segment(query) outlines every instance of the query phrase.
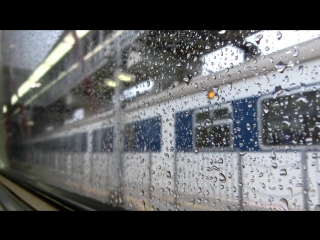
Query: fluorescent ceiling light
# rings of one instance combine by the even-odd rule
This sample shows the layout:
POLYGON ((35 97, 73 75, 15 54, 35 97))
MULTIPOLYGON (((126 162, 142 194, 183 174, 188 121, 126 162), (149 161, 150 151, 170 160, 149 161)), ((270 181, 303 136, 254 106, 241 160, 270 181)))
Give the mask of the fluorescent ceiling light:
POLYGON ((80 38, 81 39, 82 38, 89 33, 90 30, 76 30, 76 33, 79 39, 80 38))
POLYGON ((64 42, 62 42, 58 44, 58 45, 45 60, 45 64, 46 63, 52 66, 56 64, 66 53, 70 51, 73 46, 73 44, 71 44, 64 42))
MULTIPOLYGON (((63 77, 70 73, 74 70, 79 66, 79 63, 77 62, 71 66, 66 72, 62 72, 56 79, 52 80, 49 84, 42 88, 39 92, 32 96, 29 100, 25 102, 25 106, 29 105, 32 102, 42 94, 45 92, 58 82, 63 79, 63 77)), ((100 51, 106 46, 110 44, 116 38, 124 33, 124 30, 119 30, 111 37, 107 39, 101 44, 100 44, 94 49, 85 55, 84 58, 85 61, 89 60, 89 59, 100 51)), ((82 31, 86 31, 84 30, 76 30, 79 31, 77 34, 78 37, 83 35, 84 36, 82 32, 79 32, 82 31)), ((89 30, 85 30, 88 31, 89 33, 89 30)))
POLYGON ((115 76, 120 80, 126 82, 132 82, 135 78, 135 76, 130 74, 124 73, 116 73, 115 76))
POLYGON ((3 107, 3 113, 5 114, 7 111, 7 106, 5 104, 3 107))
MULTIPOLYGON (((71 32, 64 37, 64 38, 56 47, 47 57, 42 64, 39 65, 39 66, 25 82, 19 87, 18 91, 18 95, 20 98, 29 91, 32 86, 34 86, 34 83, 40 81, 43 76, 60 60, 71 50, 75 43, 75 41, 73 37, 71 32)), ((88 34, 90 30, 76 30, 76 33, 79 39, 83 38, 84 36, 88 34)), ((14 97, 12 97, 12 102, 16 103, 17 99, 14 97)))
POLYGON ((14 94, 11 99, 11 104, 14 105, 18 100, 18 98, 16 94, 14 94))
POLYGON ((34 121, 28 121, 27 124, 29 126, 33 126, 34 125, 34 121))
POLYGON ((106 79, 105 81, 104 79, 104 84, 107 86, 112 87, 116 87, 117 85, 115 81, 111 79, 106 79))

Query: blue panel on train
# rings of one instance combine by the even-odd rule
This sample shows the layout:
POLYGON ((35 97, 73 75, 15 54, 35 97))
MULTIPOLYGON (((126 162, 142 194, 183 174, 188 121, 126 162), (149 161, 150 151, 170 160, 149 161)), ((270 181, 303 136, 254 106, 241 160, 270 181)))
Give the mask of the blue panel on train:
POLYGON ((93 133, 92 140, 93 138, 92 143, 92 150, 93 152, 97 152, 98 150, 98 131, 100 130, 94 130, 93 133))
POLYGON ((88 140, 87 137, 87 133, 81 133, 81 152, 87 152, 87 147, 88 143, 87 145, 88 140))
POLYGON ((125 150, 126 151, 130 151, 141 152, 148 151, 157 152, 161 151, 161 117, 157 117, 129 124, 126 127, 125 150))
POLYGON ((190 111, 191 110, 187 111, 176 113, 175 118, 175 128, 176 150, 179 151, 191 151, 193 150, 192 131, 193 131, 192 126, 193 120, 192 122, 193 116, 193 114, 194 110, 190 111))
POLYGON ((257 101, 258 97, 253 97, 251 98, 243 99, 238 101, 234 101, 233 104, 234 126, 234 148, 239 149, 242 151, 259 151, 258 142, 257 129, 258 125, 257 120, 257 101))

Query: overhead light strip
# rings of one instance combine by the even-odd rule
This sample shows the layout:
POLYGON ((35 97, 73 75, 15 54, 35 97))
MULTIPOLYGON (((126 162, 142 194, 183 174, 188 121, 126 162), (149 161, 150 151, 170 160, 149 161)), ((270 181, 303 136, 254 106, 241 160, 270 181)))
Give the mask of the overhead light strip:
MULTIPOLYGON (((23 84, 19 87, 18 92, 18 97, 20 98, 27 93, 34 84, 35 83, 41 80, 42 77, 58 62, 71 50, 75 43, 74 37, 73 37, 71 32, 64 37, 64 38, 56 47, 38 67, 23 84)), ((76 33, 79 39, 83 38, 85 36, 89 33, 90 30, 76 30, 76 33)), ((11 104, 15 104, 18 100, 17 96, 13 95, 11 100, 11 104)))
MULTIPOLYGON (((58 82, 64 78, 67 74, 69 74, 77 68, 78 68, 79 64, 77 61, 76 63, 71 66, 67 71, 63 72, 61 72, 59 76, 55 79, 53 80, 47 85, 41 89, 38 93, 33 96, 27 101, 25 103, 26 107, 28 105, 45 92, 53 86, 58 82)), ((84 58, 86 61, 90 59, 93 56, 100 51, 106 46, 110 44, 114 39, 118 37, 124 33, 124 30, 118 30, 112 37, 107 39, 101 44, 96 47, 96 48, 85 55, 84 58)))

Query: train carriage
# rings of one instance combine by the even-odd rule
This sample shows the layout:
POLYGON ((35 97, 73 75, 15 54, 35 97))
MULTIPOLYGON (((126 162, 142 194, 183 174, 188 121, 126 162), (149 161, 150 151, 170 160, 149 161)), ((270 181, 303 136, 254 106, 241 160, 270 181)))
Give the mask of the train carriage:
MULTIPOLYGON (((171 82, 166 89, 160 89, 159 85, 160 81, 151 77, 145 82, 135 87, 127 87, 120 97, 122 104, 100 114, 50 132, 44 137, 27 142, 24 146, 25 163, 16 163, 31 166, 31 173, 38 176, 41 168, 41 177, 46 181, 101 201, 122 205, 129 209, 158 210, 270 210, 313 210, 320 202, 320 164, 319 160, 320 118, 320 80, 318 74, 320 64, 319 37, 312 35, 310 39, 302 40, 282 48, 264 51, 255 57, 249 58, 243 50, 233 45, 226 45, 211 53, 203 56, 201 67, 201 74, 191 78, 187 76, 177 82, 171 82)), ((258 33, 251 36, 258 43, 257 39, 260 35, 258 33)), ((279 41, 275 35, 273 41, 279 41)))

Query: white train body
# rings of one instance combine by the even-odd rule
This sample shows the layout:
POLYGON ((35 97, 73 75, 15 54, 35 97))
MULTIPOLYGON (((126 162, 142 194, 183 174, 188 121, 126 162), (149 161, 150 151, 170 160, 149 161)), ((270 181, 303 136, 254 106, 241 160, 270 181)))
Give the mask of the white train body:
POLYGON ((278 51, 270 50, 270 55, 260 56, 255 60, 242 61, 227 70, 223 69, 212 74, 205 69, 202 76, 194 78, 187 85, 183 82, 170 89, 158 92, 153 90, 128 104, 121 111, 121 116, 113 109, 101 114, 69 125, 28 143, 30 144, 77 135, 74 146, 80 146, 80 151, 69 151, 59 149, 48 151, 26 149, 29 157, 23 162, 16 162, 17 166, 28 166, 29 171, 52 184, 102 201, 121 205, 128 209, 193 210, 259 210, 266 209, 312 210, 320 203, 320 156, 318 139, 315 133, 320 126, 317 121, 317 113, 310 110, 320 108, 320 80, 318 72, 320 65, 320 41, 316 38, 278 51), (122 135, 118 134, 119 116, 121 117, 122 135), (214 90, 215 95, 213 99, 208 98, 209 90, 214 90), (277 64, 281 62, 287 65, 282 71, 277 64), (293 53, 298 47, 300 54, 293 53), (289 105, 297 108, 289 110, 289 105))

